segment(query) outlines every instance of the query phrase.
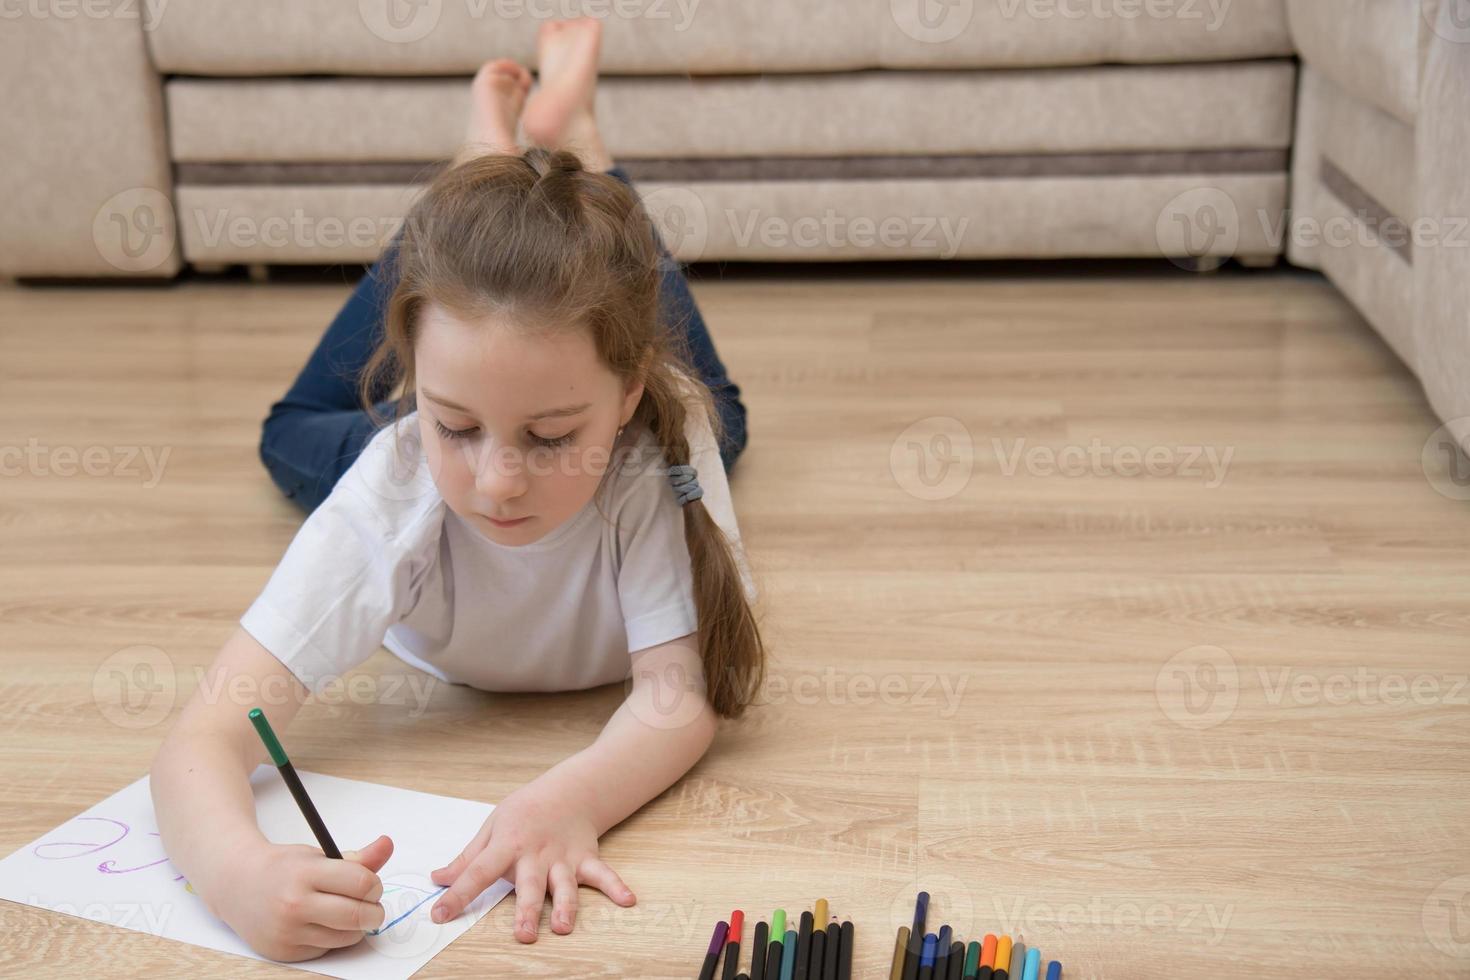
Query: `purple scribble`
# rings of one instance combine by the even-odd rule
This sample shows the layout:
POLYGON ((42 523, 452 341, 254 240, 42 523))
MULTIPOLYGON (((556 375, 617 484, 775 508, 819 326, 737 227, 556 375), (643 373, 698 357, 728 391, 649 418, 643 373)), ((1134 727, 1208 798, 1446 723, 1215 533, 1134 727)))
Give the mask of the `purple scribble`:
POLYGON ((47 860, 63 860, 92 854, 118 843, 131 832, 129 826, 123 822, 103 817, 91 817, 81 816, 73 819, 100 821, 112 824, 121 828, 121 833, 113 839, 101 844, 94 844, 87 842, 55 841, 36 845, 33 849, 33 854, 39 858, 47 860), (82 847, 88 849, 66 854, 53 855, 45 852, 48 848, 65 848, 67 847, 82 847))
POLYGON ((162 864, 167 862, 169 858, 165 857, 156 861, 130 868, 115 868, 116 861, 111 859, 103 861, 97 865, 97 871, 107 874, 122 874, 129 873, 162 864))

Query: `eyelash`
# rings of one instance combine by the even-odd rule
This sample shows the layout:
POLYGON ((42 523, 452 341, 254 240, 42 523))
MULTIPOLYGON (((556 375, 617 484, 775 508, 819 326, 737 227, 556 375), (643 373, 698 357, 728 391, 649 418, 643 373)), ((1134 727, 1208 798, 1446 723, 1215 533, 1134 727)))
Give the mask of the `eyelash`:
MULTIPOLYGON (((575 431, 554 439, 547 439, 528 432, 531 439, 539 445, 548 448, 559 448, 571 443, 576 435, 575 431)), ((434 424, 440 435, 447 439, 461 439, 469 437, 475 431, 473 427, 461 430, 450 429, 441 422, 435 418, 434 424)))

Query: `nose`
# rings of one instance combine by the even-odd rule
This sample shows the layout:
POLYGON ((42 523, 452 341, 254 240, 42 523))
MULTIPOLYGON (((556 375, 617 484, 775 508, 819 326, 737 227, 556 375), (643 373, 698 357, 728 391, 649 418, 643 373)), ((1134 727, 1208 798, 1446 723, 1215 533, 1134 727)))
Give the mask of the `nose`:
POLYGON ((521 453, 511 447, 485 439, 479 460, 472 460, 471 464, 474 469, 476 490, 480 495, 498 506, 514 500, 524 495, 528 487, 525 463, 521 453))

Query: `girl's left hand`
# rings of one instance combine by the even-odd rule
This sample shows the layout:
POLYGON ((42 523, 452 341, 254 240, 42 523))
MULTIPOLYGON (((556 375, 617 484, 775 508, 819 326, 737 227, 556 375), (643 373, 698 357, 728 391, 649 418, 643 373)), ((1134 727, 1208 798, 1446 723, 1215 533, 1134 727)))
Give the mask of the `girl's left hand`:
POLYGON ((511 793, 498 805, 467 847, 447 866, 432 872, 432 881, 449 887, 432 908, 433 922, 448 922, 498 879, 507 877, 516 887, 516 938, 525 943, 535 942, 543 902, 549 887, 552 899, 551 927, 558 934, 570 933, 575 922, 579 884, 597 888, 620 906, 631 906, 637 900, 618 875, 599 857, 597 830, 585 816, 581 804, 537 780, 511 793))

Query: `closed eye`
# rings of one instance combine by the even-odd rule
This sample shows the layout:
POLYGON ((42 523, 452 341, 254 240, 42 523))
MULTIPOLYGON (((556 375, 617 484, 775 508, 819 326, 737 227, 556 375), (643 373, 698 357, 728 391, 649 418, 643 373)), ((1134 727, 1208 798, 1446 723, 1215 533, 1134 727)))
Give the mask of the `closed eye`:
POLYGON ((459 430, 450 429, 437 419, 434 419, 434 425, 441 436, 447 439, 461 439, 467 437, 475 432, 477 427, 470 427, 465 429, 459 430))

